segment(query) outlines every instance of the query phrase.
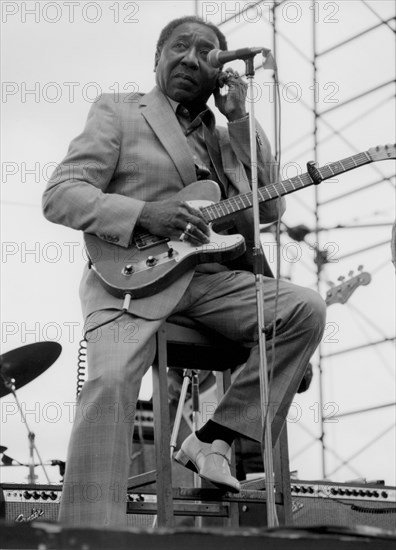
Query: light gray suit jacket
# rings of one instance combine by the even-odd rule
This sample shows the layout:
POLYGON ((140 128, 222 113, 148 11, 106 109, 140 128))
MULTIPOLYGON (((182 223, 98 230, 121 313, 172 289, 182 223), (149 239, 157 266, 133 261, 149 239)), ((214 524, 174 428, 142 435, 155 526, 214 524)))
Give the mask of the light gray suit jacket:
MULTIPOLYGON (((171 197, 183 188, 196 180, 195 166, 185 137, 166 97, 157 87, 147 94, 103 94, 92 106, 83 132, 72 141, 67 154, 53 174, 43 195, 43 211, 48 220, 96 235, 105 240, 123 247, 128 246, 145 201, 163 200, 171 197)), ((229 182, 228 197, 249 191, 249 127, 247 119, 229 123, 228 129, 216 127, 224 171, 229 182)), ((166 317, 179 301, 192 277, 193 271, 188 271, 174 284, 154 296, 132 300, 129 310, 133 314, 150 319, 166 317)), ((112 296, 101 286, 95 273, 85 267, 80 289, 84 315, 103 308, 122 308, 121 300, 112 296)), ((276 172, 268 141, 262 129, 257 124, 258 174, 260 186, 274 181, 276 172)), ((238 214, 235 225, 238 232, 243 234, 248 243, 253 241, 252 210, 247 210, 238 214)), ((278 206, 272 201, 261 206, 261 217, 263 222, 275 221, 278 206)))

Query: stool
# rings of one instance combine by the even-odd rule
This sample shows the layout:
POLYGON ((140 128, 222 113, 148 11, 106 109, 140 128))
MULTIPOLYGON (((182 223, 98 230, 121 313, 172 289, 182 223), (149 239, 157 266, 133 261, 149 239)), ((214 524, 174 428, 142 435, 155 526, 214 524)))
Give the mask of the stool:
MULTIPOLYGON (((172 315, 157 332, 157 354, 152 366, 153 382, 153 404, 155 455, 156 469, 155 473, 157 500, 157 526, 174 526, 174 512, 170 442, 170 428, 168 394, 167 367, 214 371, 216 375, 218 398, 221 398, 231 383, 231 370, 246 361, 250 353, 249 349, 226 338, 195 321, 180 315, 172 315)), ((290 484, 288 464, 287 441, 283 438, 283 447, 278 455, 275 471, 275 486, 278 493, 284 495, 287 491, 290 497, 290 484)), ((128 489, 154 482, 154 472, 149 472, 129 479, 128 489)), ((230 508, 234 521, 237 516, 237 502, 231 502, 230 508)), ((288 523, 291 515, 285 511, 282 523, 288 523)), ((282 499, 291 508, 291 497, 282 499)))

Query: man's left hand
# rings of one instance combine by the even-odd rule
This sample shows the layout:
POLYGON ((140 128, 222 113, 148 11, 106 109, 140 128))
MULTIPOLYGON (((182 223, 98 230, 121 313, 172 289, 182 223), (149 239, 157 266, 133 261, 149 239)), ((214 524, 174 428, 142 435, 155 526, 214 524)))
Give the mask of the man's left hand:
POLYGON ((242 79, 237 72, 229 68, 219 76, 219 84, 228 86, 228 90, 226 94, 222 95, 219 88, 214 92, 215 104, 219 110, 230 122, 242 118, 246 115, 246 99, 248 86, 242 79))

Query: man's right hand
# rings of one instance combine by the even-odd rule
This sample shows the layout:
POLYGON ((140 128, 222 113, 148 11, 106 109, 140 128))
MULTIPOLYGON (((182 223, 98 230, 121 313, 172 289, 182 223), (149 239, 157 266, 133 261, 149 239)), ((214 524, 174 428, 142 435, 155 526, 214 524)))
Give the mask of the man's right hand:
POLYGON ((204 220, 200 210, 194 208, 184 201, 172 199, 156 202, 146 202, 141 212, 138 224, 153 234, 164 237, 168 237, 174 240, 180 239, 188 241, 195 245, 200 245, 209 243, 209 228, 204 220))

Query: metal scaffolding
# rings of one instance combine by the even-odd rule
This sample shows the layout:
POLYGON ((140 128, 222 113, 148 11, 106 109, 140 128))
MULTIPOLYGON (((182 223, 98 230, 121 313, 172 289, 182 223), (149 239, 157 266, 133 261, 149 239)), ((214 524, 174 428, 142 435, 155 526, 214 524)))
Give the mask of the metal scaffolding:
MULTIPOLYGON (((314 362, 314 377, 311 389, 297 400, 289 417, 291 467, 302 471, 303 477, 340 478, 378 478, 385 474, 387 483, 396 483, 382 456, 388 452, 390 465, 395 463, 395 394, 393 305, 394 277, 390 246, 394 214, 394 162, 387 161, 356 170, 289 197, 281 232, 280 275, 300 285, 315 287, 323 297, 329 281, 341 275, 338 287, 350 290, 347 303, 329 309, 325 335, 314 362), (363 263, 365 271, 355 269, 363 263)), ((273 76, 257 64, 256 79, 258 94, 256 114, 274 144, 281 124, 282 146, 276 153, 280 162, 282 179, 304 172, 307 159, 322 165, 394 140, 394 37, 395 14, 393 1, 348 0, 344 2, 293 1, 249 2, 195 2, 195 12, 219 26, 227 37, 231 49, 246 46, 271 47, 278 65, 281 108, 278 112, 273 76)), ((270 228, 263 228, 263 244, 270 261, 274 262, 274 239, 270 228)))

